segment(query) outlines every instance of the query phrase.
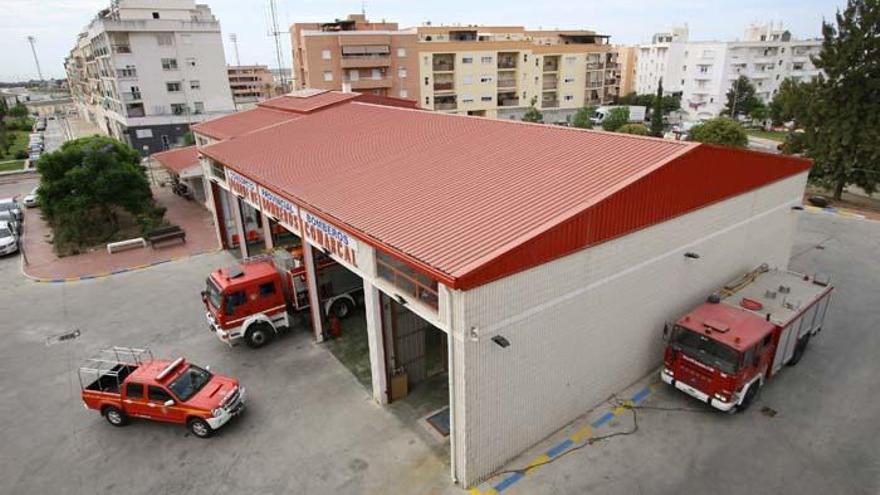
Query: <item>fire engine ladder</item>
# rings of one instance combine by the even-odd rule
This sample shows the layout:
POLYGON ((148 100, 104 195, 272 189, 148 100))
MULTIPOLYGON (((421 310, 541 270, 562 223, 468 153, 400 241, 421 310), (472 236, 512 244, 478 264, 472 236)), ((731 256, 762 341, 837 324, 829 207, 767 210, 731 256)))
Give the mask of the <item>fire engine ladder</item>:
POLYGON ((720 297, 725 298, 730 297, 746 287, 757 279, 760 275, 769 271, 769 265, 764 263, 743 275, 737 279, 725 285, 720 292, 720 297))
POLYGON ((96 382, 101 383, 100 379, 106 375, 116 380, 117 390, 120 385, 119 375, 124 371, 127 376, 129 366, 139 366, 145 362, 153 360, 152 350, 120 346, 101 349, 97 354, 87 360, 79 369, 78 376, 80 383, 81 389, 86 389, 88 383, 96 382), (85 374, 87 378, 86 383, 83 379, 85 374))

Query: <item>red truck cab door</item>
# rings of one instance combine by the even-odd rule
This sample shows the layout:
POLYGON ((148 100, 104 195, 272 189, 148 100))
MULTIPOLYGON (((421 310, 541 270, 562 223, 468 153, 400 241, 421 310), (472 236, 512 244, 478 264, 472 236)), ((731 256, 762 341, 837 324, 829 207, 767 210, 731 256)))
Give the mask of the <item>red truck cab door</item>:
POLYGON ((150 417, 155 420, 176 423, 184 423, 186 419, 186 412, 182 404, 167 391, 164 387, 156 385, 148 385, 148 404, 150 411, 150 417), (173 405, 167 407, 166 402, 170 400, 174 401, 173 405))
POLYGON ((144 391, 144 384, 135 382, 126 383, 122 402, 124 410, 130 416, 151 418, 150 409, 144 391))

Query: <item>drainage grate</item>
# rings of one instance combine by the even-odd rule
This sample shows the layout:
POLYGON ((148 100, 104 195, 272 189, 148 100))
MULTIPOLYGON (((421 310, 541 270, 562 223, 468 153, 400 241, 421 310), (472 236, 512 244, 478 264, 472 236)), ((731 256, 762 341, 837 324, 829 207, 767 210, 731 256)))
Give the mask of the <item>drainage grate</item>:
POLYGON ((448 406, 447 406, 432 414, 425 419, 428 423, 431 426, 444 437, 448 437, 450 433, 450 411, 448 406))

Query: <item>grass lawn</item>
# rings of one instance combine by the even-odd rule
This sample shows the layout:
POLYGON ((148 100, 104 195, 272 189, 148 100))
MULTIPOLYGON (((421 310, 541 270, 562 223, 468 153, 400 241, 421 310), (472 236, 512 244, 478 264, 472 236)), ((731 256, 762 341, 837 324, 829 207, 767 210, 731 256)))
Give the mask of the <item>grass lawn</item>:
POLYGON ((768 139, 780 142, 784 142, 788 132, 784 131, 768 131, 753 129, 746 130, 748 135, 761 138, 768 139))
POLYGON ((9 161, 0 161, 0 172, 3 172, 23 169, 25 160, 13 160, 9 161))
POLYGON ((0 149, 0 161, 16 159, 16 153, 20 150, 27 151, 29 139, 29 132, 25 131, 14 131, 9 131, 12 137, 12 140, 5 154, 0 149))

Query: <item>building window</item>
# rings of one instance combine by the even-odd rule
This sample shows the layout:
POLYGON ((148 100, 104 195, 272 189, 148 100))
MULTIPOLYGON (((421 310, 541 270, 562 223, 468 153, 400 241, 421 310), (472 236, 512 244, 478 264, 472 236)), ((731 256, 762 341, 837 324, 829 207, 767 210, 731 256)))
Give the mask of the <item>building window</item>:
POLYGON ((430 97, 425 97, 425 105, 428 106, 430 105, 430 97))
POLYGON ((172 113, 175 115, 182 115, 187 113, 187 108, 186 104, 182 103, 172 103, 171 106, 172 113))
POLYGON ((564 82, 568 83, 576 81, 574 76, 565 76, 564 78, 564 82))
POLYGON ((406 55, 406 49, 404 48, 397 48, 397 56, 400 57, 405 57, 406 55))
POLYGON ((323 74, 323 80, 329 82, 329 81, 333 81, 333 75, 332 71, 324 71, 323 74))
POLYGON ((205 107, 204 108, 204 103, 199 101, 195 101, 197 102, 194 102, 194 113, 199 114, 204 113, 205 107))
POLYGON ((399 92, 399 97, 404 98, 408 98, 408 91, 405 89, 401 89, 399 92))
POLYGON ((331 50, 327 49, 323 49, 325 50, 322 50, 322 59, 325 60, 331 60, 331 50))
POLYGON ((163 70, 177 70, 178 66, 177 64, 177 60, 173 58, 162 58, 161 63, 163 70))
POLYGON ((427 77, 425 77, 424 80, 425 85, 429 85, 429 78, 427 77))
POLYGON ((157 41, 158 46, 174 46, 174 37, 173 33, 157 33, 156 35, 157 41))
POLYGON ((490 95, 484 95, 482 96, 481 97, 481 101, 484 102, 491 102, 493 97, 490 95))
POLYGON ((481 57, 481 63, 484 64, 492 64, 494 59, 493 58, 492 56, 485 56, 481 57))
POLYGON ((461 98, 462 103, 473 103, 474 100, 472 95, 468 94, 463 94, 462 93, 461 98))
POLYGON ((490 83, 493 81, 493 77, 489 75, 481 75, 480 80, 481 83, 490 83))
POLYGON ((436 310, 438 306, 438 298, 437 293, 438 285, 436 280, 414 269, 409 265, 377 250, 376 256, 377 272, 379 277, 389 282, 404 293, 429 306, 436 310))
POLYGON ((137 138, 140 139, 145 139, 152 138, 153 136, 152 129, 147 128, 149 129, 136 129, 135 133, 137 138))
POLYGON ((152 18, 155 19, 160 19, 160 13, 158 12, 152 12, 152 18))
POLYGON ((403 79, 407 77, 407 69, 404 67, 399 67, 398 69, 398 73, 399 77, 403 79))
POLYGON ((180 92, 181 90, 181 86, 180 82, 166 82, 166 88, 168 92, 180 92))
POLYGON ((463 76, 462 81, 464 85, 469 85, 473 83, 473 75, 468 74, 463 76))
POLYGON ((571 101, 575 98, 573 97, 575 96, 568 94, 564 96, 564 100, 567 101, 571 101))
POLYGON ((195 90, 200 90, 200 81, 198 80, 191 80, 190 83, 190 89, 195 90))
POLYGON ((463 56, 461 60, 463 64, 469 64, 473 63, 473 57, 471 56, 463 56))

